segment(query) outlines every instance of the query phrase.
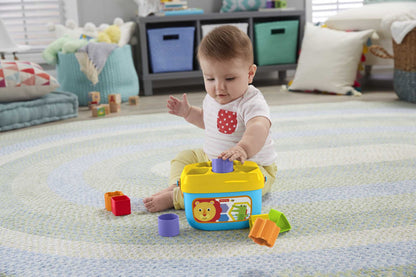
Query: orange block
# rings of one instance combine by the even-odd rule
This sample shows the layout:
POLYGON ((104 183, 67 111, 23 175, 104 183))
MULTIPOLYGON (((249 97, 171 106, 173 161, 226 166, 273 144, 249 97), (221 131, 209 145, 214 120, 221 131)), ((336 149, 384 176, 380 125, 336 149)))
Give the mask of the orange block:
POLYGON ((280 231, 280 227, 279 227, 272 221, 268 219, 260 218, 261 217, 257 218, 249 234, 249 238, 250 238, 256 243, 260 245, 265 245, 269 247, 273 247, 276 240, 278 236, 280 231))
POLYGON ((108 211, 112 211, 112 197, 125 195, 120 191, 115 191, 113 192, 109 192, 105 193, 105 206, 108 211))

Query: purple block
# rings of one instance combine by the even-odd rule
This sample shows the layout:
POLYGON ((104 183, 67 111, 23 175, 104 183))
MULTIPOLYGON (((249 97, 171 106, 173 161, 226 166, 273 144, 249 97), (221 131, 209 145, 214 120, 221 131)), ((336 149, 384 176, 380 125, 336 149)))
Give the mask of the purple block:
POLYGON ((160 236, 169 237, 177 236, 179 233, 179 219, 178 215, 170 213, 158 216, 158 231, 160 236))
POLYGON ((233 172, 233 162, 228 160, 218 159, 213 159, 212 162, 212 171, 215 173, 226 173, 233 172))

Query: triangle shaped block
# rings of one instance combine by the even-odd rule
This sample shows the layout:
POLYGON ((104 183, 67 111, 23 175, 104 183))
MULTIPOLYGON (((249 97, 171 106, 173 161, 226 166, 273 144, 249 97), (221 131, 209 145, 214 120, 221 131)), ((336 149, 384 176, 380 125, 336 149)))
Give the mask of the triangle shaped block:
POLYGON ((275 222, 278 227, 280 227, 280 232, 285 232, 290 230, 291 228, 291 227, 287 219, 283 213, 273 209, 271 209, 269 213, 269 219, 274 222, 275 222))

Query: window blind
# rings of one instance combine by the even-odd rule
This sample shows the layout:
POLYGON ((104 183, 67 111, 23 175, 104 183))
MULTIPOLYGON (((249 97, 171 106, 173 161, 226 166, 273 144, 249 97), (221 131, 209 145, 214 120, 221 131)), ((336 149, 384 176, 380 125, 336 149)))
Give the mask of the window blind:
MULTIPOLYGON (((20 60, 27 60, 39 63, 43 63, 44 61, 41 56, 41 52, 53 41, 55 40, 55 33, 48 30, 48 23, 57 24, 64 22, 64 8, 62 0, 44 0, 40 1, 36 0, 0 0, 0 16, 10 35, 17 44, 29 45, 31 50, 17 54, 20 60)), ((6 59, 11 59, 12 57, 6 55, 6 59)))
POLYGON ((363 0, 312 0, 312 23, 323 23, 329 17, 336 14, 341 11, 362 6, 363 4, 363 0))

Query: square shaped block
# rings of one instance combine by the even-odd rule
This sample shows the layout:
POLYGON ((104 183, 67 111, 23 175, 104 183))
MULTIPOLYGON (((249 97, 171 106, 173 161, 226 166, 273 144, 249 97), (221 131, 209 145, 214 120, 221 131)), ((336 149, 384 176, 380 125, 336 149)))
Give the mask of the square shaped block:
POLYGON ((105 204, 106 210, 111 211, 112 211, 112 203, 111 201, 112 197, 124 195, 121 191, 116 191, 112 192, 109 192, 105 193, 104 198, 105 196, 105 204))
POLYGON ((121 94, 109 94, 108 97, 108 103, 110 104, 112 103, 121 104, 122 100, 121 98, 121 94))
POLYGON ((121 108, 121 104, 113 103, 111 103, 109 104, 110 108, 110 112, 112 113, 116 113, 120 112, 121 108))
POLYGON ((89 102, 88 100, 88 105, 91 109, 91 105, 97 105, 99 104, 101 99, 100 98, 100 92, 96 91, 91 91, 93 92, 89 92, 88 94, 89 102))
POLYGON ((128 103, 131 105, 138 105, 139 103, 139 96, 130 96, 128 100, 128 103))
POLYGON ((127 215, 131 213, 131 205, 129 197, 125 195, 121 195, 123 196, 116 196, 111 198, 112 204, 112 211, 115 216, 118 216, 127 215))
POLYGON ((106 115, 106 111, 105 107, 100 105, 98 106, 94 105, 96 106, 92 106, 92 116, 95 117, 105 116, 106 115))

